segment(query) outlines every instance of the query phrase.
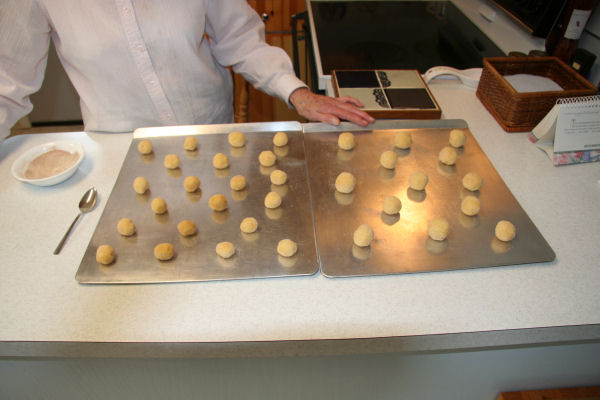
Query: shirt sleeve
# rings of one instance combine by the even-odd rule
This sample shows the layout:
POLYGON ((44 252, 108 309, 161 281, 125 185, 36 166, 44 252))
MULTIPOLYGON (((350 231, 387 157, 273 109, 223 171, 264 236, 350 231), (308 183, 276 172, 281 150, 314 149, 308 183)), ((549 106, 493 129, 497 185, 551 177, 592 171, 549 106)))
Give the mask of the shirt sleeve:
POLYGON ((36 0, 3 0, 2 9, 0 13, 0 142, 9 135, 11 127, 21 118, 30 113, 33 107, 29 99, 29 95, 39 90, 43 81, 50 39, 50 27, 45 14, 36 0))
POLYGON ((210 39, 211 50, 215 58, 221 65, 232 66, 234 71, 240 74, 256 88, 270 95, 279 97, 289 105, 289 97, 293 91, 301 87, 306 87, 306 84, 296 77, 290 58, 283 49, 268 45, 265 41, 265 30, 263 22, 255 11, 248 5, 246 0, 207 0, 206 32, 210 39))

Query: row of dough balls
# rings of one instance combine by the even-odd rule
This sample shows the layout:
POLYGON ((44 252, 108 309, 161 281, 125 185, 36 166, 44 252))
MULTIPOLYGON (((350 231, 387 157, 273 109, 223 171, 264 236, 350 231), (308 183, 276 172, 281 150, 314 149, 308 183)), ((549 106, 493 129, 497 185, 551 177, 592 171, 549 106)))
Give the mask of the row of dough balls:
MULTIPOLYGON (((394 146, 400 149, 408 149, 413 145, 412 134, 408 131, 401 131, 394 136, 394 146)), ((343 132, 338 137, 338 147, 343 150, 353 150, 356 144, 356 142, 354 134, 350 132, 343 132)), ((463 129, 452 129, 449 134, 449 143, 451 147, 458 148, 463 146, 466 141, 466 135, 463 129)))
MULTIPOLYGON (((447 220, 442 217, 438 217, 431 220, 428 224, 428 236, 435 241, 442 241, 446 239, 448 235, 450 226, 447 220)), ((356 246, 363 247, 370 246, 374 238, 374 232, 372 227, 367 224, 362 224, 353 232, 353 242, 356 246)), ((516 236, 516 228, 509 220, 501 220, 496 224, 494 233, 496 238, 504 242, 511 242, 516 236)))
MULTIPOLYGON (((228 134, 228 142, 233 147, 241 147, 245 146, 246 140, 245 136, 242 132, 234 131, 228 134)), ((153 145, 151 141, 147 139, 139 141, 137 148, 139 153, 146 155, 153 153, 153 145)), ((288 144, 288 135, 284 132, 276 132, 273 138, 274 145, 278 147, 282 147, 288 144)), ((184 140, 183 146, 186 151, 196 151, 198 144, 198 139, 194 136, 187 136, 184 140)))
MULTIPOLYGON (((200 179, 196 176, 189 176, 184 179, 183 184, 185 191, 189 193, 195 193, 200 187, 200 179)), ((141 195, 145 193, 149 188, 149 182, 145 177, 139 176, 134 179, 133 188, 135 192, 141 195)), ((287 181, 287 173, 281 170, 277 169, 270 173, 270 180, 272 184, 280 186, 285 184, 287 181)), ((235 175, 230 180, 230 186, 232 190, 240 191, 246 188, 246 178, 242 175, 235 175)))
MULTIPOLYGON (((428 234, 430 238, 437 241, 444 241, 448 235, 450 227, 448 221, 442 217, 438 217, 431 220, 428 225, 428 234)), ((496 224, 494 233, 496 238, 503 242, 511 242, 516 236, 516 227, 509 220, 501 220, 496 224)))
MULTIPOLYGON (((102 245, 97 248, 96 258, 97 262, 106 265, 113 264, 115 257, 115 253, 113 248, 109 245, 102 245)), ((161 261, 168 261, 174 257, 174 253, 173 246, 169 243, 161 243, 154 247, 154 257, 161 261)), ((290 257, 297 253, 297 244, 293 241, 289 239, 283 239, 277 245, 277 253, 285 257, 290 257)), ((117 231, 123 236, 129 237, 135 234, 136 230, 134 222, 129 218, 122 218, 117 225, 117 231)), ((177 224, 177 229, 180 235, 186 237, 195 235, 197 232, 196 224, 190 220, 184 220, 177 224)), ((240 230, 246 234, 252 234, 258 230, 258 221, 253 217, 245 217, 240 224, 240 230)), ((235 252, 235 247, 229 242, 221 242, 216 246, 216 251, 218 255, 224 258, 230 258, 235 252)))
MULTIPOLYGON (((346 194, 353 192, 356 184, 356 178, 352 173, 344 171, 337 176, 335 182, 335 188, 338 192, 346 194)), ((423 191, 428 183, 428 177, 426 173, 422 171, 416 171, 410 175, 408 184, 409 188, 418 191, 423 191)), ((480 175, 474 172, 469 172, 463 176, 462 183, 463 187, 468 190, 474 192, 480 189, 483 183, 483 181, 480 175)))
MULTIPOLYGON (((246 141, 245 136, 242 132, 235 131, 228 134, 228 142, 233 147, 239 148, 245 146, 246 141)), ((226 169, 229 165, 229 158, 223 153, 218 153, 213 156, 212 162, 215 169, 226 169)), ((259 156, 259 161, 261 165, 268 167, 274 165, 276 160, 275 154, 271 151, 263 151, 259 156)), ((163 164, 167 169, 176 169, 180 167, 180 158, 175 154, 167 154, 164 159, 163 164)), ((273 142, 276 147, 282 147, 287 145, 289 140, 286 132, 277 132, 273 138, 273 142)), ((146 139, 139 142, 137 148, 142 155, 147 155, 153 152, 153 146, 150 140, 146 139)), ((196 151, 198 142, 195 136, 188 136, 184 141, 184 149, 187 151, 196 151)))
MULTIPOLYGON (((116 256, 115 249, 111 246, 106 244, 98 247, 96 253, 96 261, 103 265, 110 265, 114 263, 116 256)), ((156 245, 153 250, 153 254, 156 259, 160 261, 170 261, 175 255, 174 247, 171 243, 165 242, 156 245)), ((283 239, 278 242, 277 248, 277 252, 280 256, 287 257, 292 257, 297 253, 298 249, 297 243, 290 239, 283 239)), ((236 252, 235 246, 230 242, 224 241, 218 243, 216 246, 215 251, 218 256, 226 259, 231 258, 236 252)))

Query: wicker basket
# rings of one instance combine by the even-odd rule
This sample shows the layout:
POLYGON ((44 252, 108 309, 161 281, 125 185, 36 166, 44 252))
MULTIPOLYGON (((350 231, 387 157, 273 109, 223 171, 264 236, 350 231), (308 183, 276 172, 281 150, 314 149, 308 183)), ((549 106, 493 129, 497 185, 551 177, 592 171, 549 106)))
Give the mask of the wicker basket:
POLYGON ((500 57, 483 59, 483 70, 476 93, 477 96, 486 108, 507 132, 516 132, 529 131, 534 128, 553 106, 558 98, 562 98, 593 95, 597 93, 597 88, 556 57, 500 57), (529 74, 550 78, 564 89, 563 91, 555 91, 518 93, 502 76, 514 74, 529 74))

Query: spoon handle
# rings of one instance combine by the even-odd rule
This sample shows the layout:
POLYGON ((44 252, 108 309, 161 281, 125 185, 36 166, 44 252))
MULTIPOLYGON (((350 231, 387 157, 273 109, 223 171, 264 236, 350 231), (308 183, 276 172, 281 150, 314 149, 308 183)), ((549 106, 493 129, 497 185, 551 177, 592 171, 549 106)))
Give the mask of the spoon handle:
POLYGON ((72 229, 78 220, 82 215, 82 213, 79 213, 72 223, 63 237, 56 248, 53 253, 55 255, 59 254, 64 244, 72 229))

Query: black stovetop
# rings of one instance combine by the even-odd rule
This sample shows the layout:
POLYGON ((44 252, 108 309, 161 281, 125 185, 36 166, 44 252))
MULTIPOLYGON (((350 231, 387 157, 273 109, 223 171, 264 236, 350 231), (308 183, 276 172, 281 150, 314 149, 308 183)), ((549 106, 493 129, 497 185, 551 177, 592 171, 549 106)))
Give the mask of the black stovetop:
POLYGON ((482 66, 482 59, 486 57, 503 56, 503 52, 492 42, 454 5, 447 1, 319 1, 312 0, 311 4, 317 41, 324 75, 335 69, 418 69, 422 74, 432 66, 444 65, 462 69, 482 66))

